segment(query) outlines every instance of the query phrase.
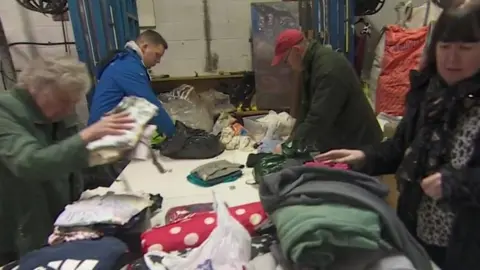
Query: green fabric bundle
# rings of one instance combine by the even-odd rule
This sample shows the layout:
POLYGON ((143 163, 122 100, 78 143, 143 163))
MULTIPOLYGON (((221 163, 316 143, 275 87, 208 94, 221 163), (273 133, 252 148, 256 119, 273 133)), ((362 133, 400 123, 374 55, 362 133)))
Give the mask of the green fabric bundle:
POLYGON ((342 249, 349 248, 376 250, 381 247, 388 246, 385 241, 381 238, 381 229, 379 216, 373 212, 343 205, 329 204, 310 206, 304 205, 288 206, 277 210, 270 216, 277 229, 277 233, 281 247, 286 257, 303 266, 325 269, 335 261, 335 254, 342 252, 342 249))

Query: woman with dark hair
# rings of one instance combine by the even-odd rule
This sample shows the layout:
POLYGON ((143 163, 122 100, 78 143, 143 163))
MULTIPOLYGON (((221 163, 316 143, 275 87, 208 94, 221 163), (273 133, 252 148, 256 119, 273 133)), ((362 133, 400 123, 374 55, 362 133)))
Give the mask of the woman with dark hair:
POLYGON ((335 150, 318 155, 316 159, 349 163, 358 166, 359 170, 372 175, 380 175, 396 173, 400 194, 398 204, 398 214, 410 231, 423 245, 435 263, 443 269, 454 270, 480 269, 480 5, 479 1, 465 1, 465 3, 444 11, 440 16, 433 30, 431 41, 427 49, 425 61, 420 71, 411 71, 411 89, 406 98, 406 112, 393 137, 377 145, 360 150, 335 150))

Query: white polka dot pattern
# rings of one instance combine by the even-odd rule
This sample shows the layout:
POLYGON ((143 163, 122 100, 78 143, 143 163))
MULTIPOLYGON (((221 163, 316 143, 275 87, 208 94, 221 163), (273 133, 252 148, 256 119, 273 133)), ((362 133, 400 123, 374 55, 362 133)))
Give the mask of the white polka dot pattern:
POLYGON ((198 243, 199 238, 198 234, 194 233, 190 233, 185 236, 184 243, 187 246, 192 246, 198 243))
MULTIPOLYGON (((171 252, 177 250, 184 250, 188 248, 193 248, 197 247, 207 240, 211 233, 216 227, 216 223, 218 222, 216 213, 206 212, 192 212, 181 220, 168 224, 164 226, 151 229, 143 233, 141 237, 142 241, 142 249, 145 253, 151 250, 160 250, 164 252, 171 252)), ((251 234, 255 232, 255 228, 268 218, 260 202, 256 202, 229 208, 230 215, 239 223, 251 234)))
POLYGON ((151 245, 148 249, 148 251, 163 251, 163 246, 160 244, 153 244, 155 245, 151 245))
POLYGON ((238 208, 235 212, 235 214, 240 216, 241 215, 245 214, 246 212, 246 210, 241 208, 239 210, 238 208))
POLYGON ((172 228, 171 228, 169 232, 171 233, 169 234, 177 234, 181 232, 182 228, 180 227, 174 227, 172 228))
POLYGON ((213 224, 215 222, 215 218, 211 217, 207 217, 209 218, 205 218, 204 223, 204 224, 209 225, 213 224))
POLYGON ((249 219, 250 223, 255 226, 261 223, 262 219, 262 216, 260 214, 256 213, 254 214, 252 214, 249 219))

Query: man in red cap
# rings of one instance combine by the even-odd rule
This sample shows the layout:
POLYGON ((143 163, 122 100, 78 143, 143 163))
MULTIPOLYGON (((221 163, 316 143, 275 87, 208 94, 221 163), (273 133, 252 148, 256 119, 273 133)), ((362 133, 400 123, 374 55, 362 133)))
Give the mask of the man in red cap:
MULTIPOLYGON (((307 40, 301 31, 294 29, 287 29, 279 34, 276 40, 275 49, 275 55, 271 65, 288 64, 296 72, 300 72, 302 81, 300 92, 297 120, 293 131, 288 141, 292 143, 297 148, 323 152, 332 149, 353 148, 380 142, 383 136, 375 115, 368 100, 362 90, 361 84, 352 66, 342 53, 337 52, 313 40, 307 40)), ((275 151, 280 151, 282 147, 278 146, 275 151)))

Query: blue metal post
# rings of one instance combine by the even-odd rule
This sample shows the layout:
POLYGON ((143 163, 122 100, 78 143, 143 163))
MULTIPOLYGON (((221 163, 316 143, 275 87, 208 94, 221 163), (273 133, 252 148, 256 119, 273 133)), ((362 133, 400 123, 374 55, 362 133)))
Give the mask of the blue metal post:
POLYGON ((68 2, 70 15, 74 32, 79 59, 88 64, 93 72, 98 62, 107 56, 111 50, 117 49, 123 47, 126 42, 135 38, 139 33, 139 27, 136 0, 69 0, 68 2))

